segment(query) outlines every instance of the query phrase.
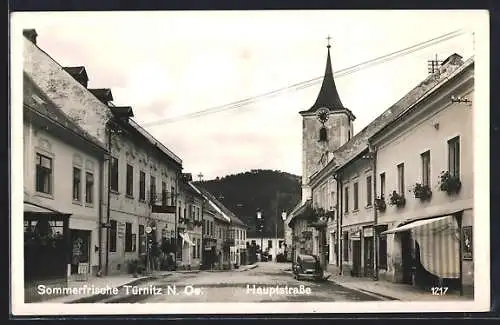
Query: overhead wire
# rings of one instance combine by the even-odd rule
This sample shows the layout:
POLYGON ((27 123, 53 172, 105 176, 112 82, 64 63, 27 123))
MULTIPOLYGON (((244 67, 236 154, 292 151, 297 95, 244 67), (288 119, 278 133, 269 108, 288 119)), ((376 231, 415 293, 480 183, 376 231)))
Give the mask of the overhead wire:
MULTIPOLYGON (((212 107, 198 111, 160 120, 142 124, 143 127, 149 127, 176 122, 231 110, 237 110, 241 108, 265 99, 273 98, 289 91, 296 91, 305 89, 315 85, 322 81, 323 76, 320 76, 271 91, 265 93, 225 104, 212 107)), ((462 30, 457 30, 439 36, 390 53, 334 72, 335 78, 340 78, 351 74, 395 59, 446 41, 466 33, 462 30)))

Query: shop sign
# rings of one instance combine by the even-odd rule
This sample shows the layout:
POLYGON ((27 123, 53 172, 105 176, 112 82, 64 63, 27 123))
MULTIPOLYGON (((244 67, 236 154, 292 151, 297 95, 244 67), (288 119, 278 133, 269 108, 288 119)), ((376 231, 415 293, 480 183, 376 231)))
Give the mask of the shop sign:
POLYGON ((364 228, 363 233, 364 237, 372 237, 373 235, 373 228, 364 228))
POLYGON ((472 234, 473 236, 472 230, 472 226, 467 226, 462 228, 462 248, 463 250, 462 255, 464 260, 472 260, 473 258, 473 240, 472 234))
POLYGON ((351 238, 360 238, 360 230, 358 229, 353 229, 349 231, 349 234, 351 238))

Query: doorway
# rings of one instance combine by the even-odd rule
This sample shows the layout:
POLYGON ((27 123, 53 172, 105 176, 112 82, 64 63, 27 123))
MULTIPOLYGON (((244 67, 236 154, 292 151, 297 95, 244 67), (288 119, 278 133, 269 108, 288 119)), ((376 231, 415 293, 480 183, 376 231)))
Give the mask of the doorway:
POLYGON ((409 231, 405 231, 401 233, 401 242, 402 248, 401 252, 402 256, 402 282, 406 284, 413 284, 414 262, 413 253, 413 249, 411 233, 409 231))
POLYGON ((352 241, 353 257, 353 262, 352 275, 355 276, 359 277, 361 274, 361 241, 359 240, 354 240, 352 241))
POLYGON ((82 230, 70 229, 71 247, 71 274, 78 274, 78 267, 80 263, 90 263, 90 245, 91 231, 86 230, 82 230))
POLYGON ((372 277, 373 275, 374 260, 373 257, 374 256, 373 251, 373 237, 364 237, 364 276, 367 277, 372 277))

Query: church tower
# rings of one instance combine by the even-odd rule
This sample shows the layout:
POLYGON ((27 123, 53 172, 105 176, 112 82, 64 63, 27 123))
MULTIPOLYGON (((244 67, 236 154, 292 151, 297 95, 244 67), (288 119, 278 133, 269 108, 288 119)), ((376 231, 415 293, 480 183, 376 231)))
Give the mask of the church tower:
POLYGON ((353 121, 356 119, 352 112, 343 105, 338 94, 333 76, 330 54, 330 37, 328 37, 326 69, 321 88, 313 106, 307 110, 300 112, 303 120, 302 127, 302 136, 303 140, 302 149, 302 199, 303 203, 311 197, 311 189, 309 185, 310 176, 321 168, 322 162, 330 157, 334 151, 351 139, 353 135, 353 121))

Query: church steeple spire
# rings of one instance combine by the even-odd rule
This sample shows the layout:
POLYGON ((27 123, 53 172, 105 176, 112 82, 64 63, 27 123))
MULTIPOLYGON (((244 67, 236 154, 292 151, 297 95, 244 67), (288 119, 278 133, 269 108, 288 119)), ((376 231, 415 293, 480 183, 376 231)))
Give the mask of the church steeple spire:
POLYGON ((325 72, 321 88, 315 103, 307 112, 314 112, 320 108, 325 107, 332 111, 339 110, 344 110, 346 109, 343 105, 338 94, 333 76, 333 72, 331 63, 330 48, 331 48, 330 41, 331 37, 329 35, 327 38, 328 42, 327 49, 327 59, 325 72))

